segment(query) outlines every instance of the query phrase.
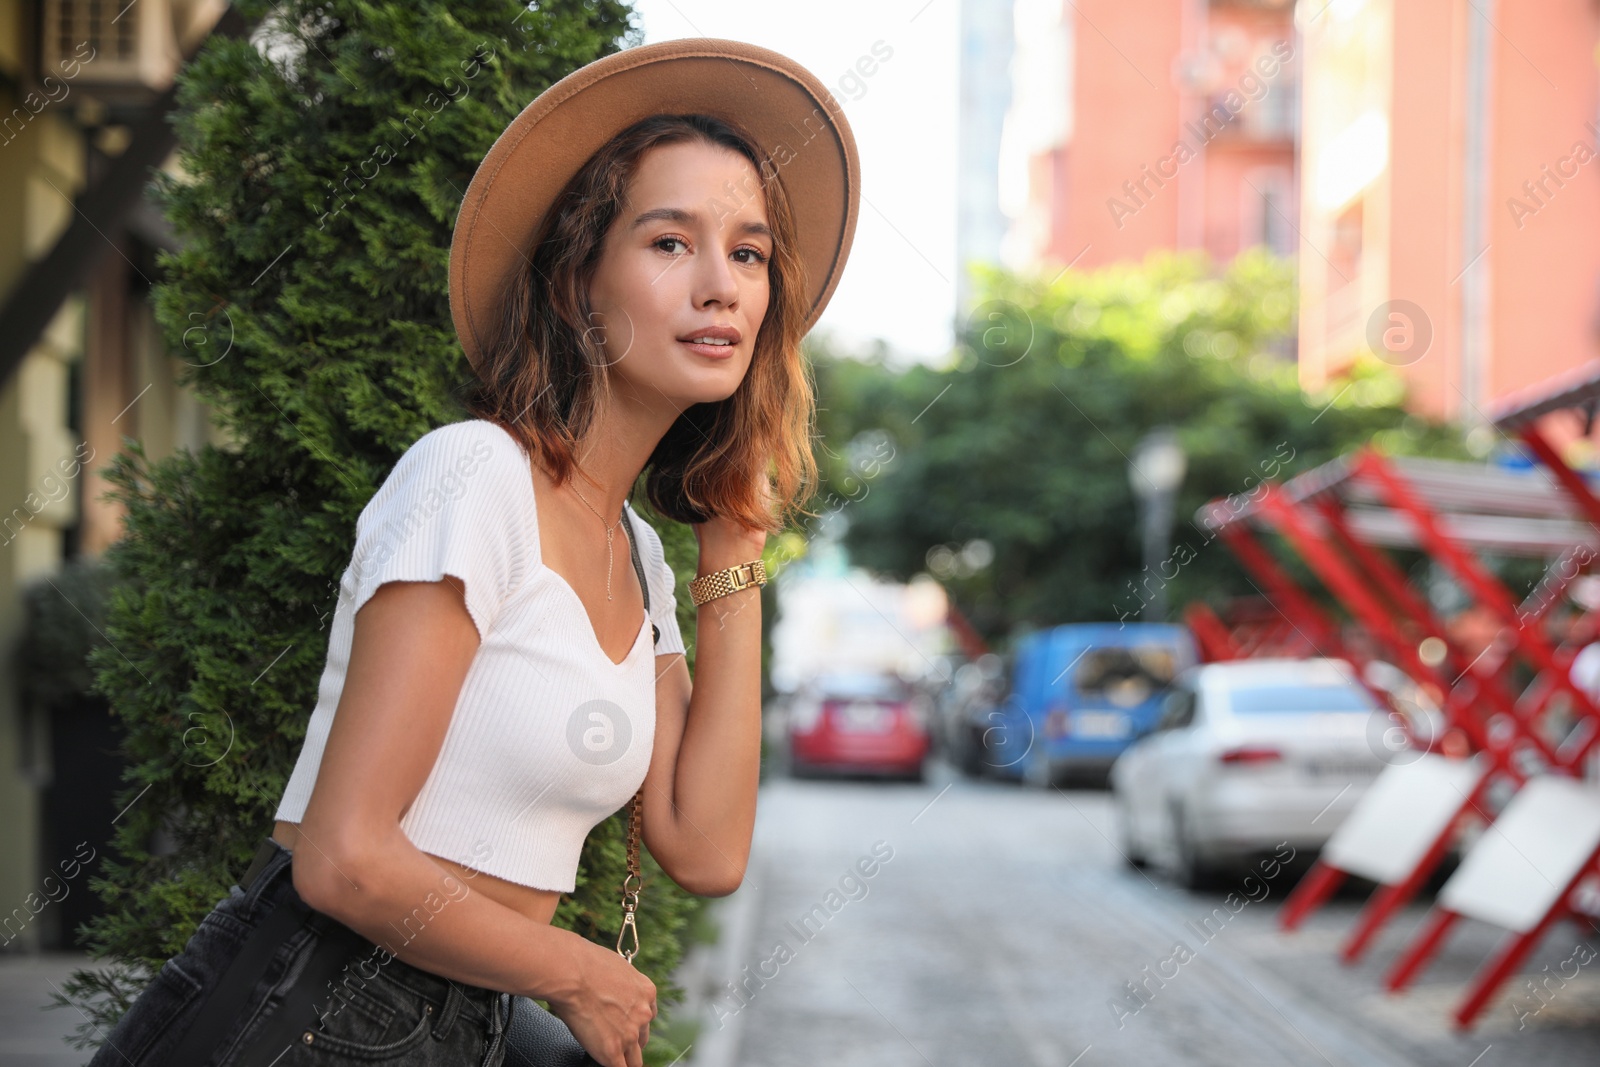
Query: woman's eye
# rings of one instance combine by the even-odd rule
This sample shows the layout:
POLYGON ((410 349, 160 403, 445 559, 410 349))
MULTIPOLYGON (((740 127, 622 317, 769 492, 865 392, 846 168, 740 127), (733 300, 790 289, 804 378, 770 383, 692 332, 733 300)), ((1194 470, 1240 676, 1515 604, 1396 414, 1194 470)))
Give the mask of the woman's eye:
POLYGON ((751 258, 741 260, 742 263, 749 264, 758 264, 765 263, 768 257, 758 249, 750 247, 744 247, 739 249, 735 250, 735 254, 748 254, 751 258))
POLYGON ((658 239, 653 243, 658 248, 664 244, 669 244, 684 245, 685 243, 680 238, 674 237, 663 237, 658 239))

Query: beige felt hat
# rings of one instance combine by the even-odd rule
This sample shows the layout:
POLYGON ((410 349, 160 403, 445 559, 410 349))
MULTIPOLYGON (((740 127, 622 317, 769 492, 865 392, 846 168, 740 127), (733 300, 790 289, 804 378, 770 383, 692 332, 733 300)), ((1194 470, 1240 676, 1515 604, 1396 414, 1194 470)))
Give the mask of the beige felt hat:
POLYGON ((838 283, 854 237, 860 196, 860 167, 855 142, 839 102, 814 75, 784 55, 749 43, 700 37, 662 42, 623 50, 586 65, 552 85, 531 102, 499 136, 479 166, 467 190, 454 227, 449 268, 449 292, 453 321, 468 359, 477 366, 486 328, 494 321, 507 278, 531 252, 532 243, 548 209, 587 160, 615 134, 638 120, 660 113, 701 113, 735 121, 755 138, 765 171, 777 171, 794 209, 799 254, 806 267, 810 299, 805 328, 815 325, 838 283))

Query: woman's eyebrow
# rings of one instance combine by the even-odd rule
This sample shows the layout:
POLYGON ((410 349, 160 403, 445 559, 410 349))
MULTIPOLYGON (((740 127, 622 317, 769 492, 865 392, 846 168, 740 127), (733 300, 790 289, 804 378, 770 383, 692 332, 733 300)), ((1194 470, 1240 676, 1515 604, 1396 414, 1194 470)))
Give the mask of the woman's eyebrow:
MULTIPOLYGON (((699 222, 699 213, 679 208, 663 207, 644 211, 633 220, 629 230, 634 229, 653 221, 666 221, 684 225, 690 225, 699 222)), ((758 234, 772 239, 773 235, 769 226, 762 222, 753 220, 747 220, 738 224, 737 229, 740 234, 758 234)))

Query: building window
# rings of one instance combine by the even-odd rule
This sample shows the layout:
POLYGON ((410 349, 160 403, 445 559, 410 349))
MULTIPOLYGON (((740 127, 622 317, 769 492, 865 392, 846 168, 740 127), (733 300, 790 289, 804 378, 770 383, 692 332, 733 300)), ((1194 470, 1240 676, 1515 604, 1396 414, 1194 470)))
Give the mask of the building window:
POLYGON ((1358 199, 1334 218, 1331 229, 1331 239, 1328 254, 1330 273, 1328 288, 1330 292, 1355 280, 1360 275, 1363 240, 1363 201, 1358 199))
POLYGON ((1250 172, 1243 190, 1245 204, 1241 216, 1241 248, 1263 245, 1278 255, 1292 255, 1296 249, 1296 236, 1293 222, 1295 210, 1291 177, 1286 167, 1257 168, 1250 172))

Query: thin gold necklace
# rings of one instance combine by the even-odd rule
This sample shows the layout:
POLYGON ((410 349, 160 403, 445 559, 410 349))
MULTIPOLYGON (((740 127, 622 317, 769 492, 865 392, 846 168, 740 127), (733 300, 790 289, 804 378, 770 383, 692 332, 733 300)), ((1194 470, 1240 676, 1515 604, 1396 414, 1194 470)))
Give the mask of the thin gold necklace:
MULTIPOLYGON (((619 516, 617 523, 609 525, 606 530, 607 534, 608 563, 607 572, 607 600, 614 599, 611 590, 613 563, 613 537, 616 529, 623 521, 625 514, 619 516)), ((573 484, 572 489, 592 512, 606 525, 605 519, 573 484)))

